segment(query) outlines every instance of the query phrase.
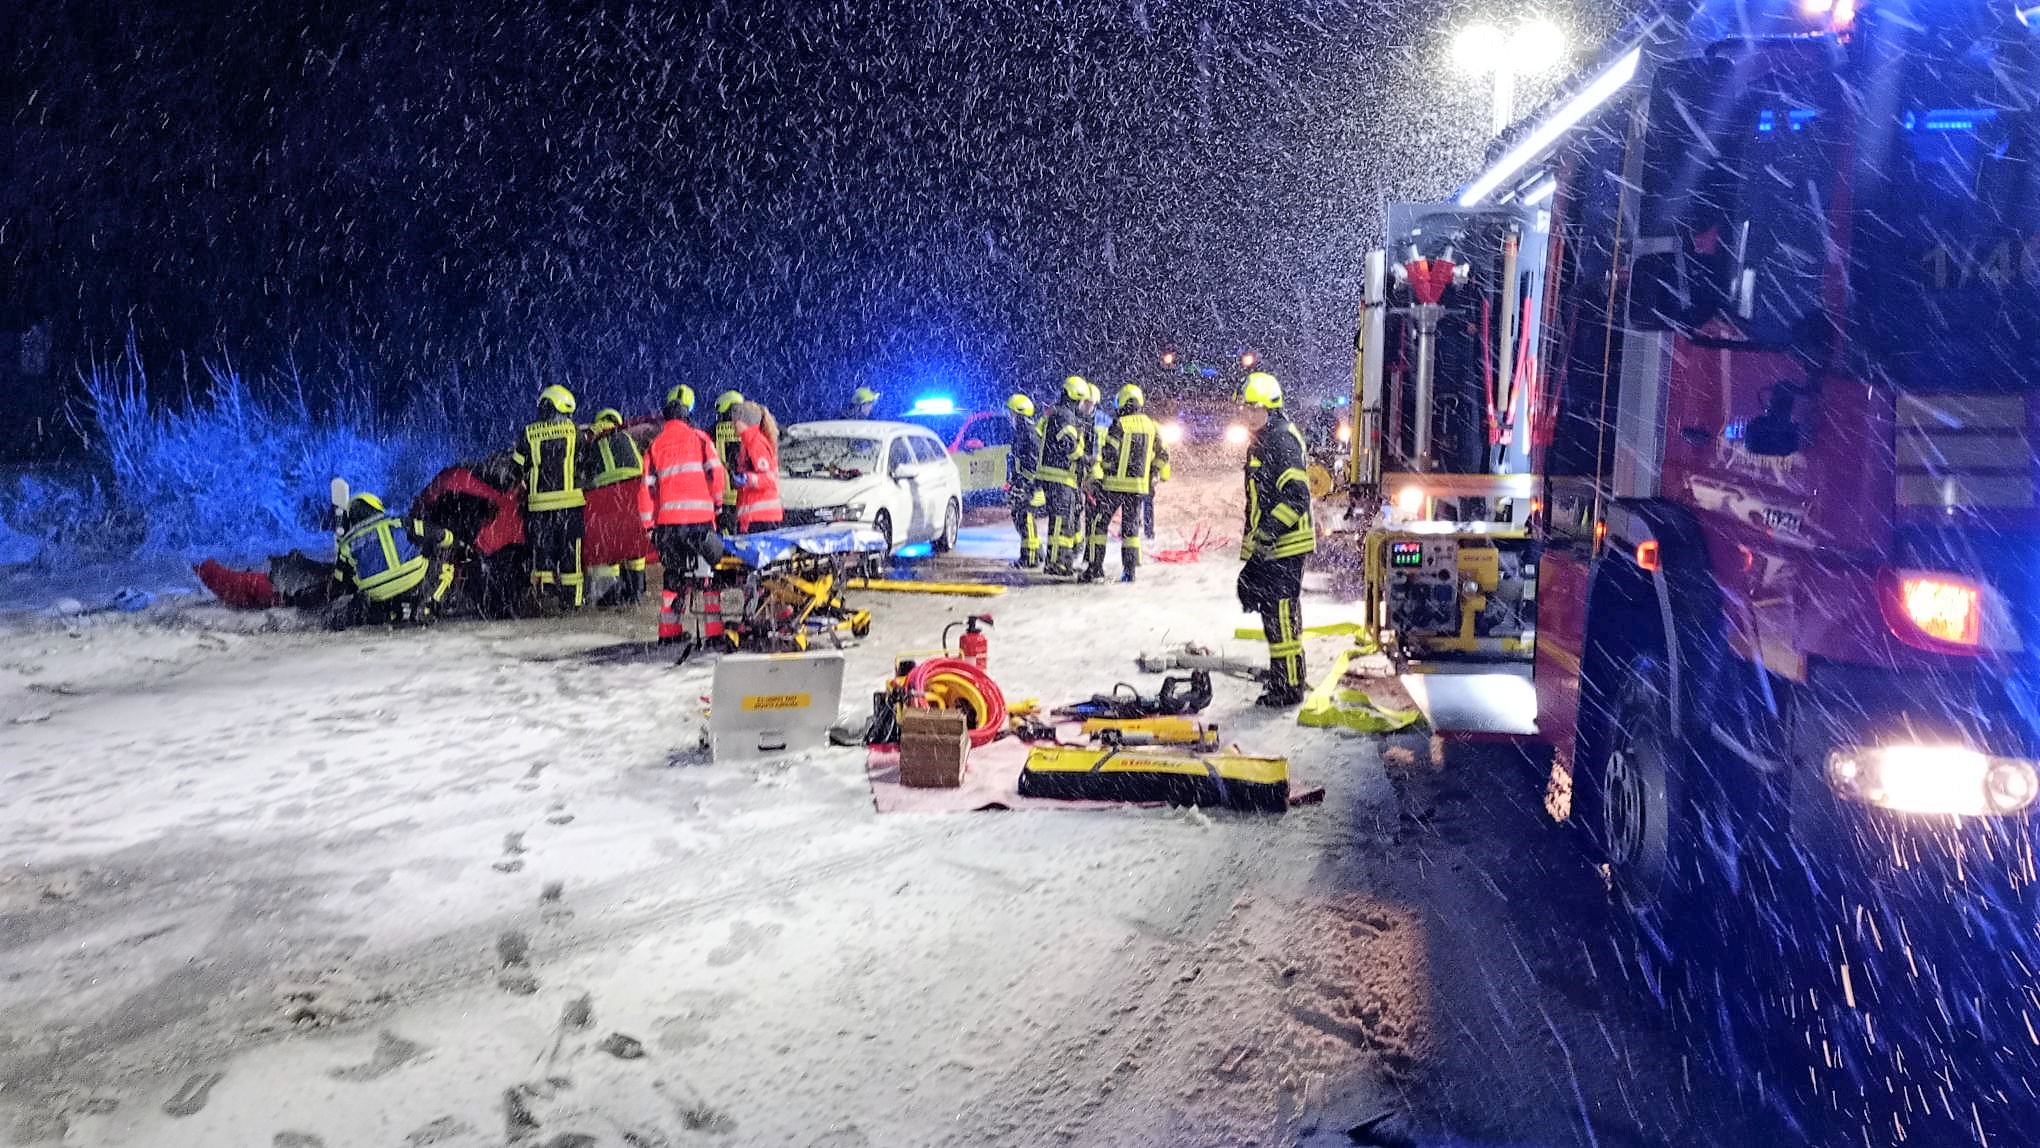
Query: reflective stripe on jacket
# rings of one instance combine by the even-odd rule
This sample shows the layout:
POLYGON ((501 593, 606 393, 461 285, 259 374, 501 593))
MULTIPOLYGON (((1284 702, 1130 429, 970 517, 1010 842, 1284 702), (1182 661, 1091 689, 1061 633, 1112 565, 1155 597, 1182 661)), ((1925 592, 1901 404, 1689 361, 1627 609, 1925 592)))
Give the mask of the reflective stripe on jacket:
POLYGON ((414 519, 404 520, 379 514, 347 531, 340 540, 335 575, 337 581, 350 584, 371 601, 383 601, 405 594, 419 585, 427 575, 432 560, 423 547, 444 547, 454 542, 451 532, 414 519))
POLYGON ((1083 464, 1085 436, 1084 418, 1075 404, 1067 401, 1058 401, 1044 421, 1040 460, 1034 474, 1039 481, 1074 487, 1079 484, 1078 477, 1083 464))
POLYGON ((646 450, 643 482, 639 504, 641 521, 646 527, 663 526, 705 525, 714 523, 717 505, 726 489, 726 476, 715 446, 708 436, 682 420, 668 420, 646 450))
POLYGON ((525 427, 519 448, 513 452, 513 458, 525 474, 525 506, 532 510, 551 510, 584 506, 580 429, 569 419, 559 417, 534 422, 525 427))
POLYGON ((623 482, 641 479, 644 469, 642 456, 637 443, 623 427, 617 427, 600 434, 593 442, 596 454, 596 471, 589 485, 591 489, 606 487, 623 482))
POLYGON ((738 488, 737 525, 740 532, 757 525, 783 522, 784 514, 777 477, 777 461, 769 439, 758 427, 745 427, 741 429, 738 472, 744 476, 744 484, 738 488))
POLYGON ((1311 512, 1311 496, 1306 468, 1307 453, 1302 435, 1284 413, 1276 411, 1250 444, 1246 472, 1246 528, 1242 543, 1242 557, 1287 558, 1315 552, 1317 539, 1311 512))
POLYGON ((1166 448, 1161 445, 1158 423, 1144 413, 1136 411, 1119 415, 1105 434, 1099 457, 1099 469, 1103 490, 1119 493, 1146 494, 1152 492, 1157 462, 1166 470, 1168 457, 1166 448))
MULTIPOLYGON (((723 416, 714 425, 714 445, 726 472, 733 477, 739 472, 739 460, 740 438, 739 429, 732 419, 723 416)), ((722 501, 725 506, 735 506, 738 500, 738 491, 733 482, 723 492, 722 501)))

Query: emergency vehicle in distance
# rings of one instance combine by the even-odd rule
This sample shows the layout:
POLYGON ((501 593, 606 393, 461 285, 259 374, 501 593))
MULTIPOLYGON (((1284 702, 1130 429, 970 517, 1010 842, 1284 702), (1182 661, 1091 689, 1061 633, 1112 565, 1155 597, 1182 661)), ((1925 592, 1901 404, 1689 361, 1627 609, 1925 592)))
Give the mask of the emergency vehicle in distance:
MULTIPOLYGON (((1760 947, 1761 925, 1786 940, 1750 966, 1789 964, 1799 972, 1766 1022, 1815 1059, 1812 1088, 1844 1106, 1882 1095, 1915 1120, 1944 1118, 1975 1130, 2015 1128, 2036 1067, 2030 970, 2036 963, 2035 801, 2040 781, 2040 210, 2040 15, 1978 0, 1781 0, 1771 5, 1695 3, 1646 15, 1540 113, 1497 142, 1486 170, 1451 203, 1392 207, 1386 248, 1369 259, 1356 378, 1350 522, 1367 531, 1371 615, 1386 639, 1436 687, 1468 668, 1502 683, 1436 724, 1534 738, 1552 748, 1546 807, 1583 827, 1647 949, 1706 934, 1760 947)), ((1714 1001, 1723 1018, 1754 1003, 1714 1001)))

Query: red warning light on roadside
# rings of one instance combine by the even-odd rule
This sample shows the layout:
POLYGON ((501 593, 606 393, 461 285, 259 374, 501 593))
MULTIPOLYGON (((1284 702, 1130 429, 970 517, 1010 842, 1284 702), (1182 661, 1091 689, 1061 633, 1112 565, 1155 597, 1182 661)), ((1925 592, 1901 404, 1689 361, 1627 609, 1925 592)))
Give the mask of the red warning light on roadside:
POLYGON ((1174 368, 1178 361, 1176 352, 1172 351, 1166 351, 1162 353, 1160 360, 1162 365, 1166 368, 1174 368))
POLYGON ((1241 354, 1239 360, 1241 367, 1245 369, 1251 369, 1258 363, 1258 356, 1253 352, 1249 351, 1241 354))

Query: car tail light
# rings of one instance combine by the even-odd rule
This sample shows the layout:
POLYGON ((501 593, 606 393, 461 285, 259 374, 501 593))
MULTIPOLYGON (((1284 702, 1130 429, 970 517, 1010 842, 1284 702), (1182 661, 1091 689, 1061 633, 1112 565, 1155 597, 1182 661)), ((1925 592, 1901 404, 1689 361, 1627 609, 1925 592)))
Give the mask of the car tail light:
POLYGON ((1986 618, 1993 597, 1986 586, 1961 576, 1938 572, 1890 571, 1884 576, 1881 603, 1886 622, 1896 636, 1912 645, 1941 652, 1976 653, 1988 648, 1986 618))

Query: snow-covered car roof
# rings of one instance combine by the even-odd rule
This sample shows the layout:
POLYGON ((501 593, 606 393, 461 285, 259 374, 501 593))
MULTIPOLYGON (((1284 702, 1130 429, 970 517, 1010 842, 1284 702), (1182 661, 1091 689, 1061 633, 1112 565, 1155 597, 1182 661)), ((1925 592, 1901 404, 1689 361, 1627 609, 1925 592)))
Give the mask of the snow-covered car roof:
POLYGON ((784 429, 789 433, 798 432, 804 435, 835 437, 884 438, 910 432, 940 438, 926 427, 900 421, 835 419, 793 424, 784 429))

